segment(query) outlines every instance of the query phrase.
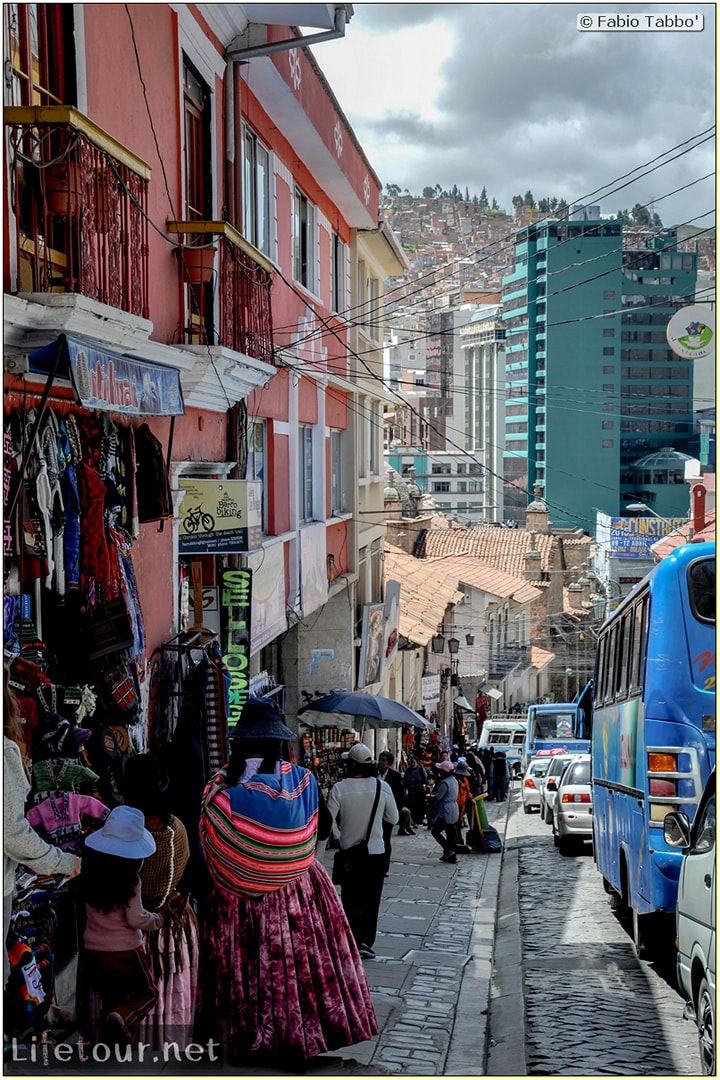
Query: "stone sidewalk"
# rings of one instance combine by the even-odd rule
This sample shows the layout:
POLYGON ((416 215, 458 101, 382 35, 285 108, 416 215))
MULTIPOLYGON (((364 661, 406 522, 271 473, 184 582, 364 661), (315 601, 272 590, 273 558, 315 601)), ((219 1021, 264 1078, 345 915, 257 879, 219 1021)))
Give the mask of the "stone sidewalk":
MULTIPOLYGON (((425 827, 408 837, 393 834, 391 867, 385 885, 375 946, 376 959, 364 961, 381 1033, 373 1039, 315 1059, 308 1075, 354 1074, 359 1075, 481 1075, 485 1072, 487 1027, 500 874, 503 854, 460 854, 455 865, 440 862, 440 849, 425 827)), ((488 819, 505 841, 509 801, 486 804, 488 819)), ((330 870, 333 852, 322 852, 322 863, 330 870)))

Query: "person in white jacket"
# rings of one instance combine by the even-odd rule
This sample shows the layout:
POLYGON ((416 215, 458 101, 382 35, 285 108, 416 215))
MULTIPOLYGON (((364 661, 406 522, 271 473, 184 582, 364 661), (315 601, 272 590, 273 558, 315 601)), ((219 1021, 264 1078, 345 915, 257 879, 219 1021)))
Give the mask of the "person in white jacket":
MULTIPOLYGON (((9 675, 6 666, 4 670, 3 807, 3 939, 6 944, 11 923, 12 901, 15 884, 16 868, 20 863, 39 875, 62 875, 69 879, 80 873, 81 860, 70 852, 65 852, 43 840, 31 827, 25 817, 25 807, 30 788, 20 749, 22 734, 16 700, 8 681, 9 675)), ((7 948, 5 943, 3 963, 3 986, 7 984, 10 971, 7 948)))
POLYGON ((335 824, 335 832, 339 831, 339 844, 341 853, 367 839, 368 854, 365 859, 343 878, 341 885, 341 901, 362 958, 371 959, 375 957, 373 947, 376 935, 379 910, 386 868, 383 823, 391 827, 399 822, 399 813, 392 791, 388 784, 377 777, 377 764, 370 749, 359 742, 341 756, 347 765, 348 778, 335 784, 329 792, 327 804, 335 824), (378 785, 379 793, 375 814, 371 817, 378 785))

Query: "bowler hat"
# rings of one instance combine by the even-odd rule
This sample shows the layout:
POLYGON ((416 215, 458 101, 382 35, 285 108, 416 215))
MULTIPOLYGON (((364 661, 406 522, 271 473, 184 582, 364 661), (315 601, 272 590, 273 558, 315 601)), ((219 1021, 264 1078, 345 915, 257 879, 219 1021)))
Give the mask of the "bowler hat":
POLYGON ((141 859, 153 854, 156 850, 155 840, 144 826, 144 815, 140 810, 126 805, 119 805, 112 810, 100 829, 85 838, 85 843, 88 848, 104 853, 130 859, 141 859))
POLYGON ((296 734, 283 724, 278 707, 272 699, 259 697, 249 697, 243 707, 239 720, 229 732, 229 738, 234 739, 253 739, 296 740, 296 734))

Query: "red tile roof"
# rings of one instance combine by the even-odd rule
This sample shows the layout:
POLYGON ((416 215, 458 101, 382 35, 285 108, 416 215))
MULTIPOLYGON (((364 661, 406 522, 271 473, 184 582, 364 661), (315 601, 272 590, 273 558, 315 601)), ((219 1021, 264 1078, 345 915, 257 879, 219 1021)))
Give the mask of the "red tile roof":
POLYGON ((656 561, 660 561, 672 553, 677 547, 690 542, 697 543, 705 541, 714 541, 716 537, 716 511, 713 509, 706 512, 705 519, 705 528, 690 538, 693 525, 691 521, 666 537, 664 537, 651 546, 651 551, 656 561))
POLYGON ((448 583, 455 581, 468 585, 500 598, 511 598, 520 603, 527 603, 539 598, 542 594, 531 583, 516 575, 511 574, 481 561, 471 554, 451 555, 440 558, 418 560, 428 566, 429 573, 436 581, 439 575, 448 583))
POLYGON ((507 529, 481 525, 471 528, 454 530, 434 529, 427 530, 424 555, 429 558, 463 554, 471 554, 486 563, 503 568, 508 573, 523 577, 525 565, 525 552, 535 550, 540 553, 540 572, 551 570, 554 553, 559 543, 558 539, 549 534, 536 533, 519 529, 507 529))
POLYGON ((437 573, 429 572, 427 563, 423 560, 418 560, 396 548, 385 546, 385 580, 398 580, 401 584, 399 626, 400 634, 416 644, 424 646, 437 634, 448 605, 459 602, 464 595, 452 581, 438 580, 437 573))

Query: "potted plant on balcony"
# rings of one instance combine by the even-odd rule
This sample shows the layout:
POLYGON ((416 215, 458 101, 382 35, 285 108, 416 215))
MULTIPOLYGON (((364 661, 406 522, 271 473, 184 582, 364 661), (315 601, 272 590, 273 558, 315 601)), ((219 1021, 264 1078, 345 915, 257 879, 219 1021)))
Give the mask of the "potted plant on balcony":
POLYGON ((214 270, 215 256, 217 252, 217 244, 179 244, 175 250, 179 261, 183 278, 192 285, 200 285, 208 283, 211 279, 214 270))

